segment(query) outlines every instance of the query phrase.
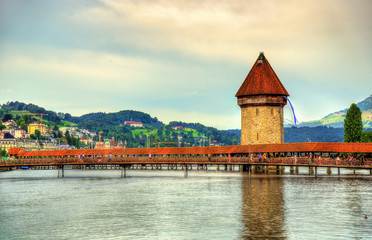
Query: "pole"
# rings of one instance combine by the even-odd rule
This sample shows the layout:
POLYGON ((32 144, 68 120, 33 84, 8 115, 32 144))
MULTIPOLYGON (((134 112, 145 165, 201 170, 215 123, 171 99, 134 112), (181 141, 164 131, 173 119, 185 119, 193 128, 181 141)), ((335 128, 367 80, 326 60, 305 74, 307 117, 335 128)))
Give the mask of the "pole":
POLYGON ((121 165, 122 169, 121 170, 121 178, 126 178, 126 169, 125 165, 121 165))

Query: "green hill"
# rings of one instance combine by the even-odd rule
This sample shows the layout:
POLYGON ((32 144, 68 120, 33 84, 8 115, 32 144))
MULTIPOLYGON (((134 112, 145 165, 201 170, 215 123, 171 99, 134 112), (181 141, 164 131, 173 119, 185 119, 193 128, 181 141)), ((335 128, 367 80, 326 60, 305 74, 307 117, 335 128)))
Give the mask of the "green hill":
MULTIPOLYGON (((341 110, 330 114, 326 116, 319 120, 310 121, 306 122, 302 122, 297 125, 297 127, 310 127, 325 126, 337 128, 343 128, 344 124, 344 119, 346 115, 348 108, 347 109, 341 110)), ((372 95, 369 96, 369 97, 362 101, 356 104, 361 109, 362 113, 362 117, 363 125, 364 129, 368 129, 372 128, 372 95)))
MULTIPOLYGON (((43 122, 54 129, 56 127, 75 127, 97 133, 102 131, 101 137, 106 138, 114 138, 118 142, 126 143, 126 146, 131 147, 155 146, 160 144, 163 146, 173 146, 177 145, 186 146, 207 146, 211 143, 217 145, 226 145, 239 144, 240 138, 237 132, 223 131, 197 123, 172 122, 167 126, 155 117, 151 117, 149 114, 132 110, 125 110, 113 113, 102 113, 104 112, 91 113, 80 116, 73 116, 68 113, 55 113, 33 104, 27 104, 16 101, 1 105, 0 114, 0 118, 9 113, 13 118, 20 122, 24 122, 22 126, 27 130, 27 125, 34 120, 40 121, 40 117, 31 115, 30 113, 41 113, 47 115, 43 115, 43 122), (123 123, 127 121, 141 122, 144 126, 141 128, 132 127, 123 123), (173 129, 174 126, 181 126, 183 129, 173 129)), ((98 140, 96 136, 93 140, 98 140)))

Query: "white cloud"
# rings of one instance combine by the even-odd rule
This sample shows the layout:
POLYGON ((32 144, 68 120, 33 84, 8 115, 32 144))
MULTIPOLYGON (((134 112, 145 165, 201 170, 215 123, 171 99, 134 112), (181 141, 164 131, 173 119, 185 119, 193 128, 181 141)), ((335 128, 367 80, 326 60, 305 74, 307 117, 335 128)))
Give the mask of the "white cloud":
POLYGON ((6 34, 0 35, 0 81, 9 91, 2 90, 0 100, 26 99, 41 105, 60 106, 57 111, 81 113, 92 111, 113 111, 130 108, 149 110, 163 122, 179 116, 179 120, 209 123, 214 126, 226 126, 233 122, 240 128, 239 122, 229 120, 230 109, 238 106, 226 104, 232 98, 260 51, 264 51, 271 64, 290 94, 300 120, 308 120, 322 117, 332 111, 342 109, 356 98, 360 99, 371 94, 371 72, 372 50, 370 42, 372 36, 371 1, 355 0, 351 5, 349 1, 335 0, 296 1, 292 0, 247 1, 243 0, 219 1, 180 0, 176 1, 160 0, 149 1, 145 0, 101 0, 101 4, 72 4, 67 7, 48 8, 48 14, 36 4, 25 5, 26 17, 13 15, 18 7, 9 12, 4 4, 5 23, 15 21, 11 29, 9 24, 0 25, 0 29, 6 27, 6 34), (42 86, 43 95, 35 96, 33 86, 42 86), (31 5, 41 13, 34 16, 27 8, 31 5), (155 111, 161 107, 166 108, 160 117, 155 111), (180 104, 186 111, 179 110, 180 104))
MULTIPOLYGON (((228 58, 235 61, 246 61, 251 59, 251 53, 256 55, 258 51, 267 49, 279 55, 291 51, 293 55, 299 52, 297 46, 306 46, 301 48, 302 57, 306 57, 314 62, 319 62, 319 53, 313 49, 321 46, 320 42, 339 41, 345 34, 349 34, 343 24, 342 17, 337 11, 333 10, 334 3, 327 1, 312 1, 300 2, 291 0, 283 1, 196 1, 168 1, 164 0, 152 1, 130 1, 102 0, 105 6, 104 8, 94 8, 80 12, 75 16, 80 21, 86 21, 110 28, 125 29, 130 31, 117 31, 114 35, 120 43, 130 41, 134 44, 157 51, 161 50, 171 50, 206 58, 228 58)), ((292 58, 296 63, 296 58, 292 58)))

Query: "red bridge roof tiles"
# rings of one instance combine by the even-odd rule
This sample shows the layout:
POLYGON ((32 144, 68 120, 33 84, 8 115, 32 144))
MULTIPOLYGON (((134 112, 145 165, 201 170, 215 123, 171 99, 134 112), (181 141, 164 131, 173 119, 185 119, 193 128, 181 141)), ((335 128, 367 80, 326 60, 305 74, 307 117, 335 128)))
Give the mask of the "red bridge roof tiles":
POLYGON ((329 152, 362 153, 372 153, 372 143, 328 143, 313 142, 309 143, 295 143, 273 144, 238 145, 217 147, 177 147, 155 148, 136 148, 100 149, 86 149, 64 150, 23 151, 19 149, 15 150, 10 149, 9 152, 13 153, 13 155, 21 157, 52 156, 80 156, 78 155, 87 156, 101 156, 130 155, 190 155, 223 154, 241 154, 271 152, 329 152))

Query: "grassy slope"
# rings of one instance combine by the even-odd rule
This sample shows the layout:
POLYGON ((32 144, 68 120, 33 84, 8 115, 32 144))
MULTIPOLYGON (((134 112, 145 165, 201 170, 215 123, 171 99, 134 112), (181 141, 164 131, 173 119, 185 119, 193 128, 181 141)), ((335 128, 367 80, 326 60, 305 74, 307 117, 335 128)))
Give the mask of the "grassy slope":
MULTIPOLYGON (((338 112, 319 120, 314 120, 306 122, 307 123, 318 123, 321 125, 328 125, 337 123, 341 123, 343 124, 345 116, 345 113, 339 112, 338 112)), ((366 128, 372 128, 372 111, 370 110, 366 111, 365 110, 362 114, 363 127, 366 128)))

